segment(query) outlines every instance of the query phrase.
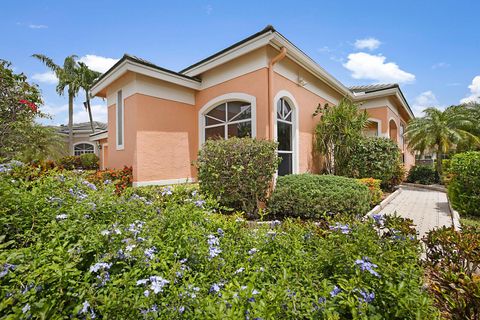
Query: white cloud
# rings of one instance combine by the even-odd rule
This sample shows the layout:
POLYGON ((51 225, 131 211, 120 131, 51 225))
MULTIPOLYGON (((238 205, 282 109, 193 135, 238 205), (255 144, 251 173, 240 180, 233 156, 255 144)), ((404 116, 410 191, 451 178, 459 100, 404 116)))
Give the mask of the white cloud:
POLYGON ((354 44, 355 48, 360 49, 360 50, 367 49, 371 51, 377 49, 381 44, 381 43, 378 39, 372 38, 366 38, 364 39, 360 39, 356 40, 354 44))
POLYGON ((45 29, 49 27, 47 25, 39 24, 29 24, 28 27, 32 29, 45 29))
POLYGON ((421 115, 423 112, 423 110, 429 107, 433 107, 438 106, 438 100, 433 92, 429 90, 429 91, 422 92, 420 95, 415 98, 413 106, 413 110, 416 115, 421 115))
POLYGON ((54 72, 52 71, 46 71, 48 72, 40 73, 36 73, 32 75, 32 79, 42 83, 52 84, 56 84, 58 81, 58 80, 54 72))
POLYGON ((209 15, 213 12, 213 6, 210 4, 208 4, 205 8, 206 14, 209 15))
MULTIPOLYGON (((106 106, 101 104, 92 104, 91 107, 92 111, 92 115, 93 121, 107 122, 108 116, 108 110, 106 106)), ((83 105, 80 106, 76 105, 73 109, 77 111, 73 114, 74 123, 89 122, 89 117, 88 113, 83 106, 83 105)), ((68 118, 69 117, 65 118, 65 122, 68 123, 68 118)))
POLYGON ((377 82, 386 82, 407 83, 415 81, 415 75, 402 70, 399 67, 395 62, 385 62, 386 57, 379 55, 373 55, 363 52, 359 52, 357 53, 352 53, 348 55, 348 61, 342 65, 353 73, 350 75, 355 79, 362 79, 373 80, 377 82))
POLYGON ((103 73, 105 72, 113 66, 119 59, 109 58, 90 54, 86 54, 77 61, 85 63, 90 69, 103 73))
POLYGON ((435 64, 431 67, 433 70, 441 68, 446 68, 450 67, 450 64, 449 64, 445 62, 440 62, 435 64))
POLYGON ((469 89, 471 94, 459 102, 464 103, 475 102, 480 103, 480 74, 479 76, 475 76, 472 81, 471 85, 468 86, 469 89))

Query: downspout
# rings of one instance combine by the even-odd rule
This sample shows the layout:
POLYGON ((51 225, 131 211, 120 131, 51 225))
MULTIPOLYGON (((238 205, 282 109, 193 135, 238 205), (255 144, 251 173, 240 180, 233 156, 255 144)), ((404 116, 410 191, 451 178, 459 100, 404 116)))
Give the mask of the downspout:
POLYGON ((273 66, 278 62, 281 60, 286 56, 287 50, 285 47, 282 47, 280 52, 278 55, 271 59, 268 65, 268 125, 269 129, 268 131, 267 138, 268 140, 272 140, 274 135, 273 134, 272 116, 273 94, 273 66))

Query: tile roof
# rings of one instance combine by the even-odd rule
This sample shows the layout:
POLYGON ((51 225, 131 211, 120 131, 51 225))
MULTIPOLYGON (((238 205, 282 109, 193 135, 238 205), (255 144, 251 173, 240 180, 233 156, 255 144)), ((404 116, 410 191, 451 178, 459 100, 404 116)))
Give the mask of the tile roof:
MULTIPOLYGON (((80 131, 91 131, 91 127, 90 122, 83 122, 81 123, 74 123, 73 126, 73 131, 74 133, 80 131)), ((107 124, 102 122, 94 121, 94 127, 96 131, 105 130, 107 130, 107 124)), ((60 125, 58 128, 58 132, 68 134, 68 125, 60 125)))
POLYGON ((353 86, 349 87, 350 91, 355 92, 364 92, 366 93, 395 88, 399 88, 399 85, 395 83, 391 83, 389 84, 377 84, 363 85, 353 86))

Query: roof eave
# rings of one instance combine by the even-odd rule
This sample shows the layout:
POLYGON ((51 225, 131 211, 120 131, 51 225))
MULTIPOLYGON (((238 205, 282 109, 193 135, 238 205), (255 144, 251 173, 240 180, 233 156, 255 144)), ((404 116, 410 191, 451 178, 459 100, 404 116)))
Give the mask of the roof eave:
POLYGON ((360 101, 373 99, 383 97, 394 96, 401 102, 402 106, 406 111, 409 116, 413 119, 415 117, 410 107, 398 85, 394 87, 387 89, 371 91, 361 95, 353 95, 353 101, 358 102, 360 101))
POLYGON ((123 58, 97 80, 91 88, 90 93, 92 97, 96 96, 107 87, 116 80, 129 71, 172 83, 196 90, 200 90, 200 81, 186 75, 183 75, 168 71, 162 68, 157 68, 146 64, 139 61, 133 60, 127 56, 123 58))

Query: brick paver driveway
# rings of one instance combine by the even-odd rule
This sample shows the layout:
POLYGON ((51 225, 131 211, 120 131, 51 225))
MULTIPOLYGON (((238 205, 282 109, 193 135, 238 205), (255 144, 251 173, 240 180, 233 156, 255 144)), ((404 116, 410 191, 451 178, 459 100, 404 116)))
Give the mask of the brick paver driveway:
POLYGON ((420 236, 423 237, 429 230, 443 226, 452 226, 452 220, 449 209, 447 197, 444 192, 437 191, 406 186, 402 186, 402 192, 388 204, 384 209, 379 212, 382 214, 392 214, 395 212, 400 216, 412 219, 420 236))

